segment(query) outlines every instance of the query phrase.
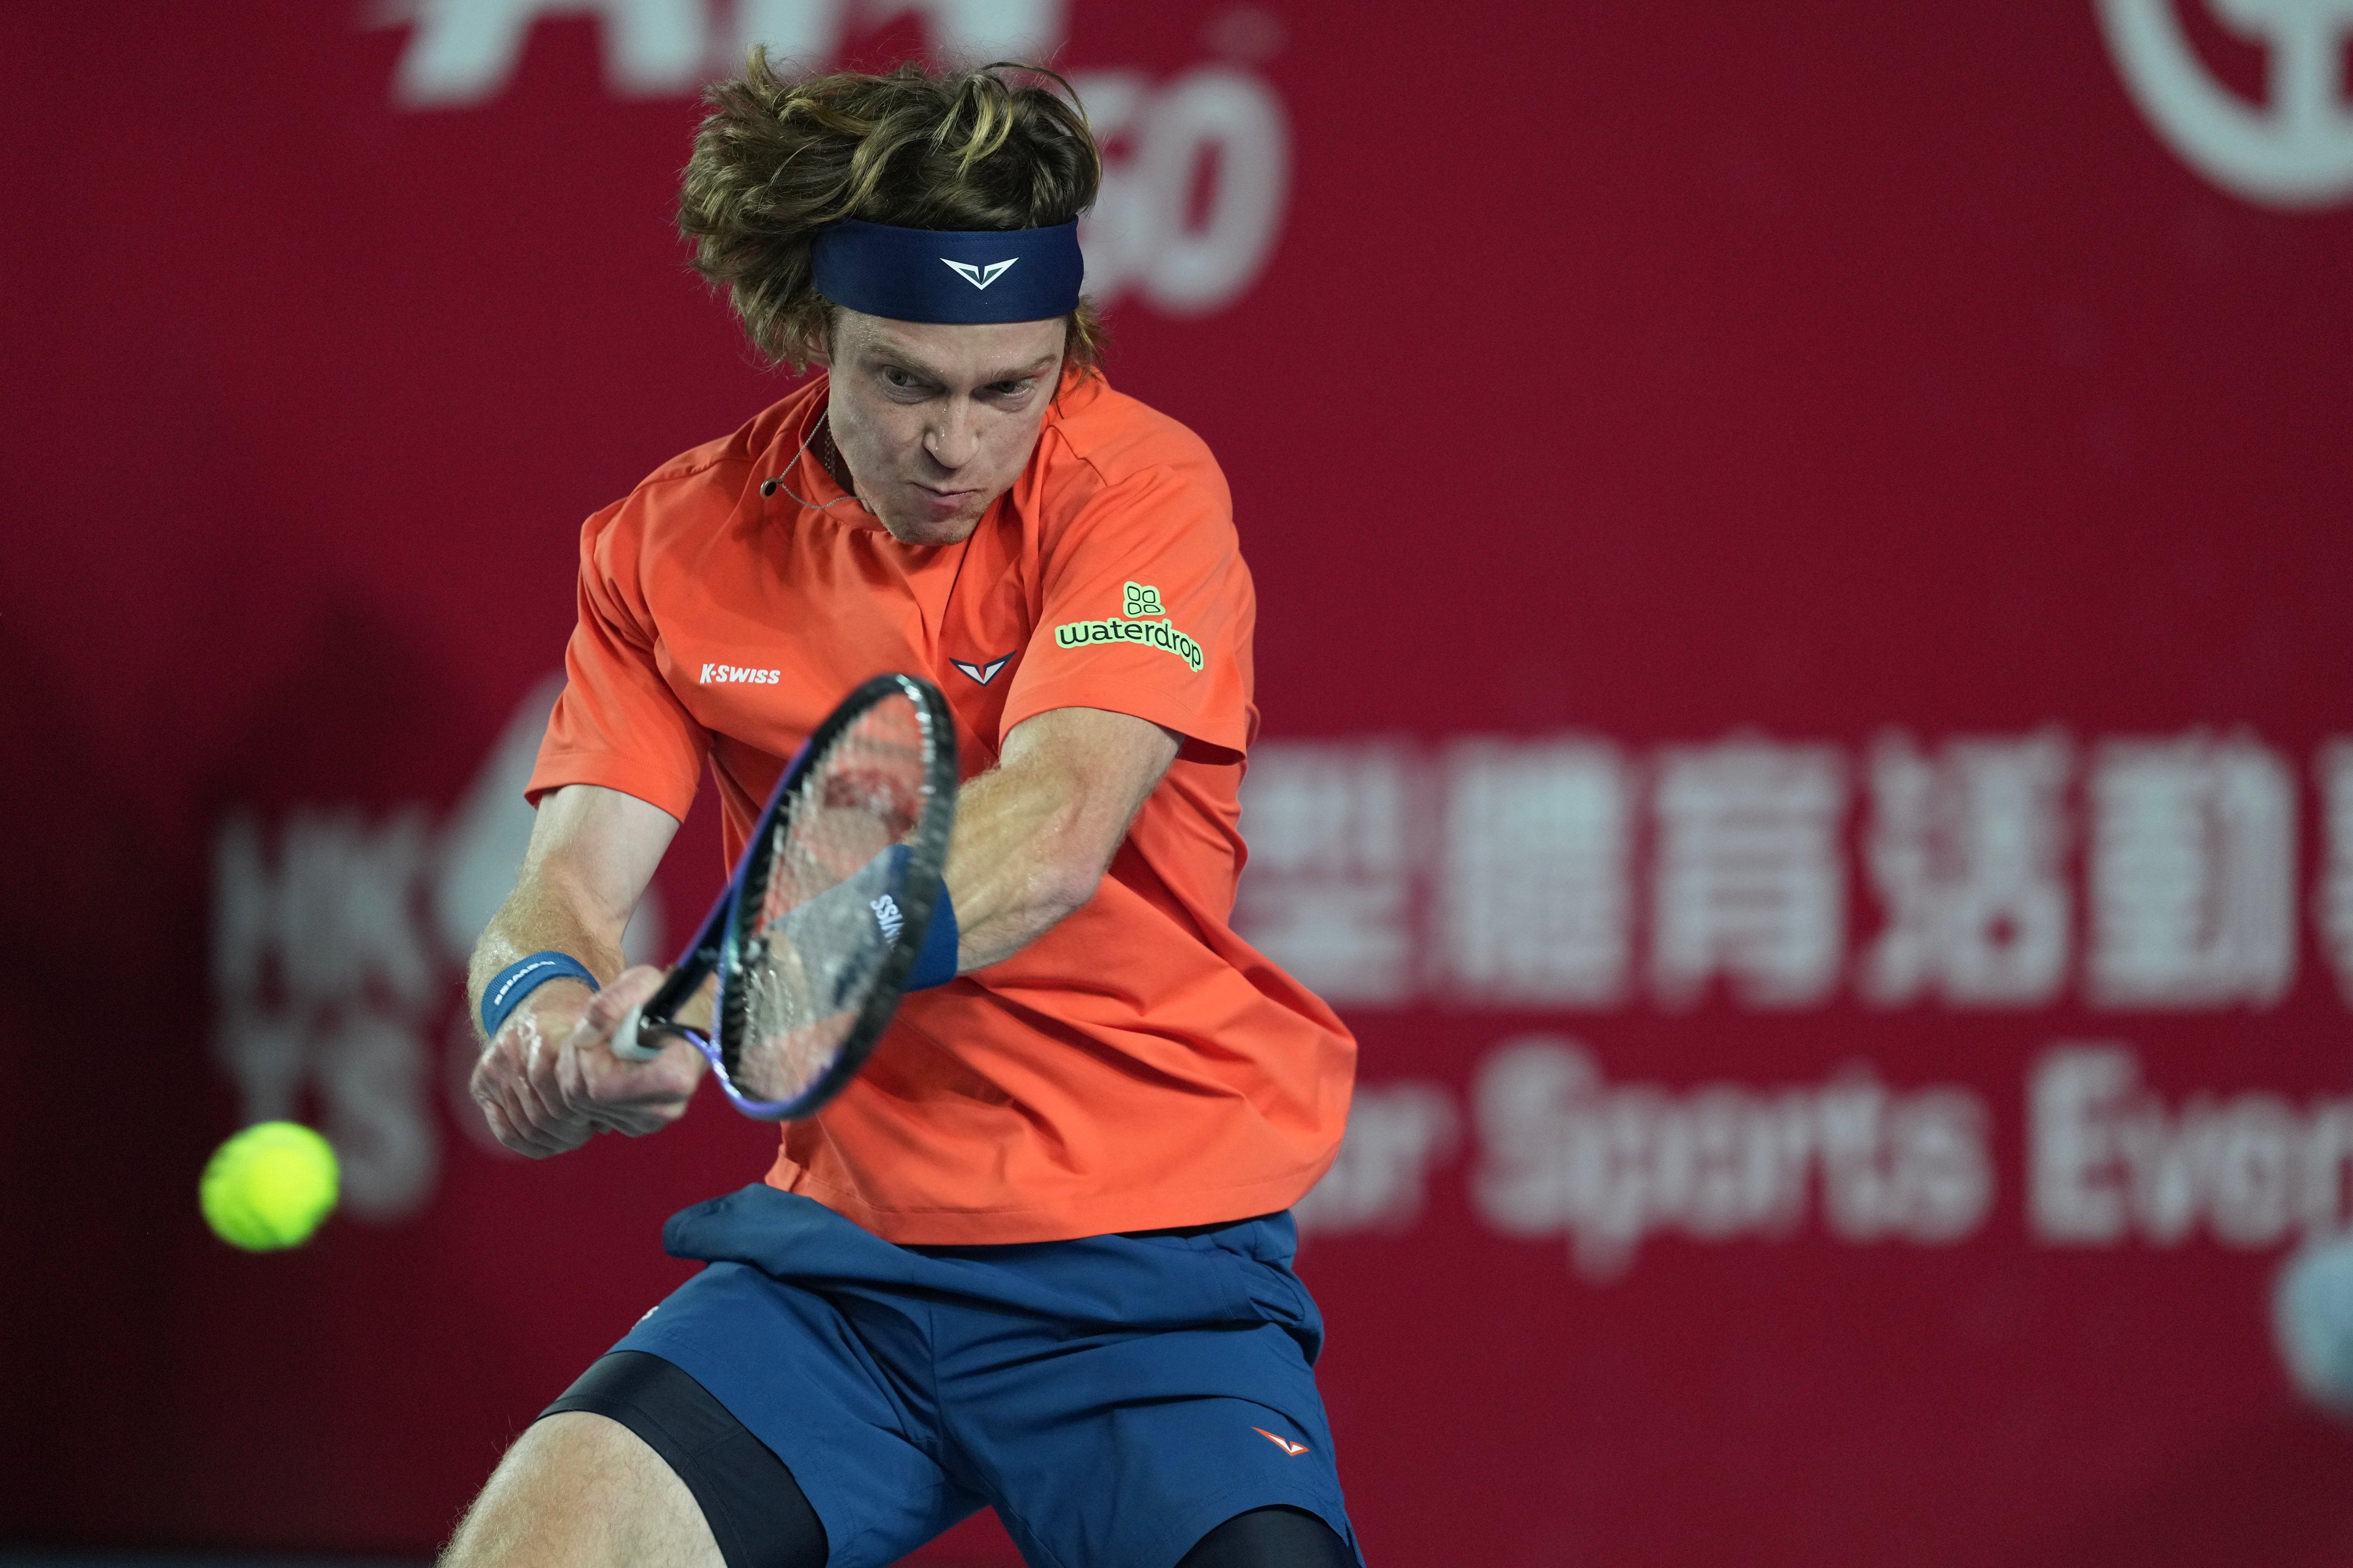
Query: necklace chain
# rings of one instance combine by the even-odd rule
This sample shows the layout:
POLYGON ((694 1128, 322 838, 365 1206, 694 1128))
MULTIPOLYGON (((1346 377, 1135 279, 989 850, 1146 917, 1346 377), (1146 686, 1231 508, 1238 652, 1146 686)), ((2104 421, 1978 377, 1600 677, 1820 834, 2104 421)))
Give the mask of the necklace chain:
MULTIPOLYGON (((772 496, 780 489, 805 509, 820 511, 827 510, 844 500, 860 500, 845 487, 845 495, 821 505, 811 501, 796 492, 786 481, 786 477, 797 464, 800 457, 807 453, 820 431, 828 433, 828 446, 838 455, 839 450, 830 438, 828 415, 821 411, 807 437, 781 473, 763 482, 761 488, 764 496, 772 496)), ((820 454, 819 462, 839 483, 839 479, 820 454)))

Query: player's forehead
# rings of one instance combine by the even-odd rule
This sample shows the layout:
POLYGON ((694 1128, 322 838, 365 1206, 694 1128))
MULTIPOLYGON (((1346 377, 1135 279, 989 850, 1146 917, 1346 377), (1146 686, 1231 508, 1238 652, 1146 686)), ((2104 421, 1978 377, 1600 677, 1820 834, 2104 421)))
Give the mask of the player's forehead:
POLYGON ((1039 375, 1055 368, 1063 351, 1066 324, 1063 320, 1002 323, 935 323, 905 321, 844 310, 836 324, 838 357, 881 359, 947 384, 978 385, 1039 375))

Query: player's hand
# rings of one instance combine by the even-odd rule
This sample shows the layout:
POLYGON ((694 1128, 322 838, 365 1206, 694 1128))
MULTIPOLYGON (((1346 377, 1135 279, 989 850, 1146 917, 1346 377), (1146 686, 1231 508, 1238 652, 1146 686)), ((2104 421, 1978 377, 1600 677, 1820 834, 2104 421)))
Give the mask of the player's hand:
POLYGON ((658 1131, 681 1115, 707 1064, 691 1044, 673 1037, 650 1062, 624 1061, 610 1049, 613 1031, 621 1019, 652 995, 663 978, 661 970, 639 965, 593 995, 578 984, 558 980, 543 986, 519 1007, 486 1046, 472 1075, 471 1092, 502 1145, 541 1159, 578 1147, 599 1131, 613 1130, 635 1136, 658 1131))

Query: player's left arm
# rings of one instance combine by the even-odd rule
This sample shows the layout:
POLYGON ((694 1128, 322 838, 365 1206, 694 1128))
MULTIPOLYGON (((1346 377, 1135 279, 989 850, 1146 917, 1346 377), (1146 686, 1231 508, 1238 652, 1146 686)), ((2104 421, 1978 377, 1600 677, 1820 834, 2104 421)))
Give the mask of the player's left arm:
POLYGON ((1090 900, 1137 813, 1176 755, 1180 737, 1157 724, 1124 713, 1072 706, 1050 710, 1019 722, 1008 733, 998 766, 963 785, 944 873, 957 916, 959 973, 983 967, 1010 956, 1090 900))

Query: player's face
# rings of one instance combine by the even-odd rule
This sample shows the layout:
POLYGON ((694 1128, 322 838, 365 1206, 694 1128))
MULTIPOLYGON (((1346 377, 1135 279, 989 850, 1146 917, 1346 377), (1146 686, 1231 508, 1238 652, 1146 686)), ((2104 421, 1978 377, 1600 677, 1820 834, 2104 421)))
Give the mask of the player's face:
POLYGON ((1066 330, 1064 320, 1000 324, 940 324, 904 322, 843 310, 835 320, 830 356, 828 426, 860 498, 894 537, 908 544, 953 544, 969 536, 987 506, 1010 487, 1029 460, 1058 381, 1066 330))

